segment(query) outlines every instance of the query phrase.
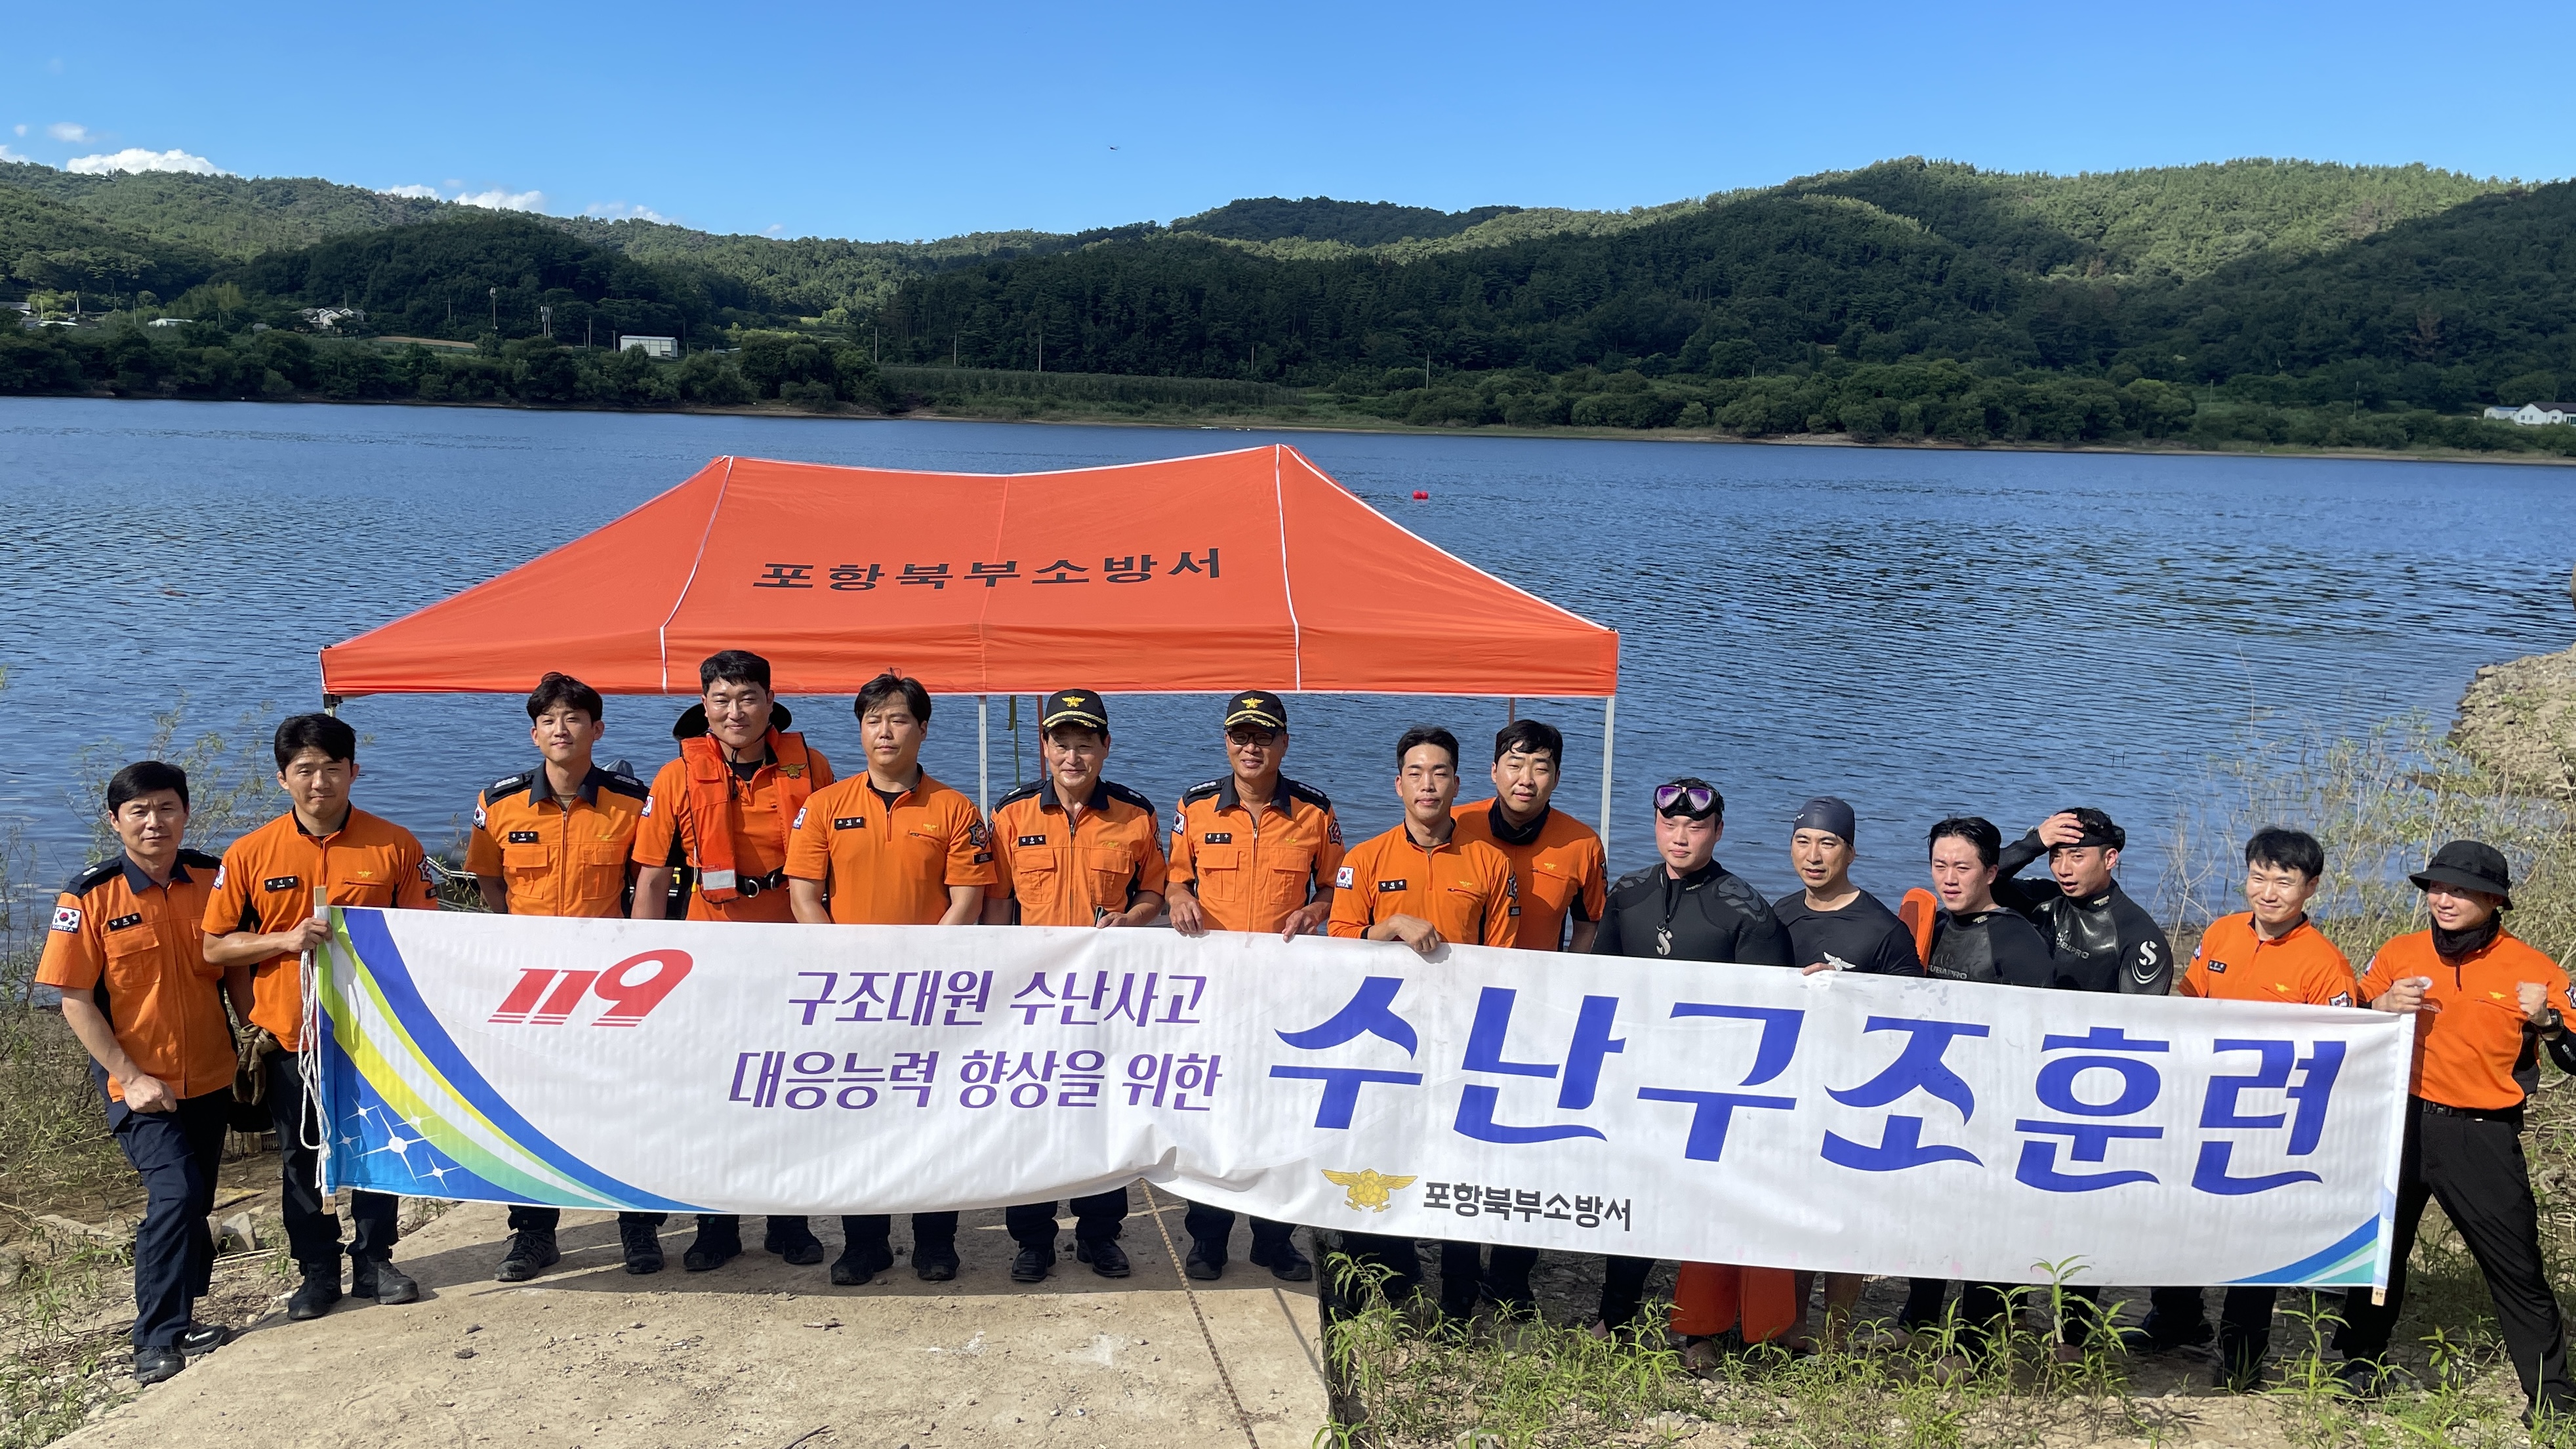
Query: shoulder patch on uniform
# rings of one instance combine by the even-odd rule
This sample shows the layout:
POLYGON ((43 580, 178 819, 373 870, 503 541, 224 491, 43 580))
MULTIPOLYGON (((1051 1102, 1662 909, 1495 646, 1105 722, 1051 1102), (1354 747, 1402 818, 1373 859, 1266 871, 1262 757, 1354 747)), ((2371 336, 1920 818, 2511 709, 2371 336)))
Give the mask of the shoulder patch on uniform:
POLYGON ((1356 873, 1351 865, 1343 865, 1337 870, 1336 883, 1336 889, 1349 889, 1353 887, 1356 873))
POLYGON ((1219 793, 1227 777, 1219 777, 1186 787, 1180 797, 1180 802, 1184 805, 1204 799, 1211 798, 1219 793))
POLYGON ((494 781, 484 792, 487 800, 532 788, 537 772, 534 768, 494 781))
POLYGON ((67 934, 77 934, 80 930, 83 917, 81 909, 70 906, 58 906, 51 917, 50 929, 55 932, 67 934))
POLYGON ((1150 799, 1142 793, 1117 783, 1103 781, 1103 788, 1110 797, 1141 809, 1149 816, 1159 815, 1158 809, 1150 799))
POLYGON ((119 877, 123 870, 123 860, 121 856, 94 863, 71 878, 64 888, 64 894, 83 896, 119 877))
POLYGON ((1283 778, 1282 783, 1291 797, 1327 811, 1332 810, 1332 803, 1325 793, 1295 780, 1283 778))
POLYGON ((1013 789, 997 799, 994 806, 996 813, 1002 808, 1022 800, 1037 797, 1042 787, 1044 781, 1033 781, 1013 789))

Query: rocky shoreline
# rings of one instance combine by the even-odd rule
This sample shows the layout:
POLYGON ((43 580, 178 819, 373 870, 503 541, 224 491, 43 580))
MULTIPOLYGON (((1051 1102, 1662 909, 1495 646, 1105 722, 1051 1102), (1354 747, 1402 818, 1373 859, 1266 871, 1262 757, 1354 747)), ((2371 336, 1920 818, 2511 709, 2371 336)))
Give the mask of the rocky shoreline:
MULTIPOLYGON (((2479 668, 2464 694, 2451 738, 2474 761, 2514 787, 2558 799, 2576 799, 2576 646, 2567 650, 2529 656, 2479 668)), ((2576 577, 2570 577, 2570 601, 2576 601, 2576 577)))

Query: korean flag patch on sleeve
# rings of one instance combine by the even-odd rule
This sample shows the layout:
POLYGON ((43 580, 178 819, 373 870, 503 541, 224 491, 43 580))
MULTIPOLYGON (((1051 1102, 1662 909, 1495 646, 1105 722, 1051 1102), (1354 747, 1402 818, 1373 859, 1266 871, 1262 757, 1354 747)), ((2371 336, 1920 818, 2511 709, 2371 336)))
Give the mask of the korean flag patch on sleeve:
POLYGON ((75 934, 80 931, 82 920, 82 913, 80 909, 70 906, 58 906, 52 917, 51 930, 68 934, 75 934))
POLYGON ((801 807, 791 825, 791 830, 801 830, 807 819, 807 809, 801 807))
POLYGON ((1354 886, 1354 869, 1348 865, 1344 865, 1337 871, 1336 884, 1336 889, 1349 889, 1354 886))

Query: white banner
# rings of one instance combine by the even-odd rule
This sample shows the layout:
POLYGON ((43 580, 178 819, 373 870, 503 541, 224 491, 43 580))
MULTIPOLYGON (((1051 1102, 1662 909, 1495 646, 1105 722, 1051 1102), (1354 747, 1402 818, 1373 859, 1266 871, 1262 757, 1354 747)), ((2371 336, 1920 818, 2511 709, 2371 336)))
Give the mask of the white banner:
POLYGON ((2069 1266, 2071 1282, 2382 1284, 2413 1021, 2363 1010, 2083 994, 1913 979, 1455 947, 1428 963, 1400 944, 1124 929, 861 927, 565 920, 343 909, 321 977, 329 1182, 401 1194, 595 1208, 800 1214, 986 1207, 1099 1191, 1141 1178, 1196 1201, 1334 1229, 1776 1267, 2016 1282, 2069 1266))

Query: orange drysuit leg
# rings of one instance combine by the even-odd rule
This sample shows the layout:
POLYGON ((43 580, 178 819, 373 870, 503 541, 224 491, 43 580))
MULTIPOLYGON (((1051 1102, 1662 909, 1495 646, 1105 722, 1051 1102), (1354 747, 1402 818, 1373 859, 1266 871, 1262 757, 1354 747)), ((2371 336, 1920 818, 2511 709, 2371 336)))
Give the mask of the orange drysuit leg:
POLYGON ((1696 1337, 1713 1336, 1741 1324, 1743 1340, 1749 1344, 1767 1342, 1791 1332, 1802 1318, 1795 1290, 1795 1273, 1785 1270, 1684 1262, 1680 1267, 1671 1322, 1672 1331, 1696 1337))

